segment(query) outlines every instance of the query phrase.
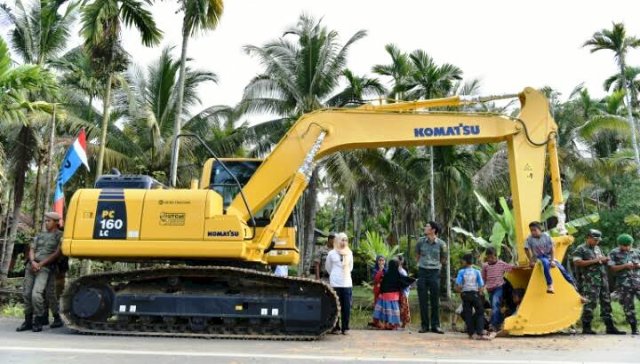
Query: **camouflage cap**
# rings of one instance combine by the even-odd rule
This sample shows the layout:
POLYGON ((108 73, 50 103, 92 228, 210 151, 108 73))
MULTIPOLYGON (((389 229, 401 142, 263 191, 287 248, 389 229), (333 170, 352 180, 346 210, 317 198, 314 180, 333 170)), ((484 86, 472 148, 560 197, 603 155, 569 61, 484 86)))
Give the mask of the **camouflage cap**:
POLYGON ((626 246, 631 245, 634 241, 633 237, 631 235, 627 234, 620 234, 617 238, 617 243, 620 245, 626 246))
POLYGON ((602 237, 602 233, 598 230, 594 229, 590 229, 587 235, 589 237, 591 237, 598 240, 601 240, 602 237))

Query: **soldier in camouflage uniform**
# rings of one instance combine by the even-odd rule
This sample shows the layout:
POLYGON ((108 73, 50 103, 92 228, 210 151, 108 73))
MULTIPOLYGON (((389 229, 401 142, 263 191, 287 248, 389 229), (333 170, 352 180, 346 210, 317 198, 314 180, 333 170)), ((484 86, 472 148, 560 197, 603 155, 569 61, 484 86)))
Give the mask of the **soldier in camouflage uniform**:
POLYGON ((28 258, 25 269, 25 274, 23 292, 25 320, 16 330, 21 331, 31 330, 35 332, 42 331, 43 316, 47 314, 44 295, 51 272, 50 264, 56 261, 61 254, 60 249, 60 244, 62 233, 58 228, 58 223, 61 217, 58 213, 52 212, 45 213, 45 223, 46 231, 42 233, 38 234, 30 246, 28 258))
POLYGON ((573 254, 573 259, 575 266, 581 268, 581 281, 579 287, 581 295, 587 298, 588 302, 584 306, 582 314, 582 318, 583 334, 597 334, 592 330, 591 325, 598 302, 600 303, 600 316, 603 320, 606 326, 606 334, 625 334, 625 332, 620 331, 614 326, 611 313, 612 312, 610 295, 606 265, 609 260, 603 253, 598 245, 601 239, 601 231, 591 229, 588 234, 586 242, 577 247, 573 254))
POLYGON ((621 234, 617 239, 618 247, 612 250, 609 254, 609 267, 615 273, 617 290, 620 292, 620 300, 628 323, 630 324, 633 335, 638 335, 638 331, 634 300, 636 297, 640 298, 640 251, 632 249, 633 237, 628 234, 621 234))

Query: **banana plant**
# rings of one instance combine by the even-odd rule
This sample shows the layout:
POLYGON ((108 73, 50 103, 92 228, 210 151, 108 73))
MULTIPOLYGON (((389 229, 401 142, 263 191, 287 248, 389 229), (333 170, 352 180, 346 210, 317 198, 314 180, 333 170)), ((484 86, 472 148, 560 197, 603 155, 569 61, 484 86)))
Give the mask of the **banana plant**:
MULTIPOLYGON (((506 200, 503 196, 498 199, 503 212, 499 214, 478 191, 474 191, 476 197, 481 205, 492 218, 494 222, 488 242, 485 238, 476 235, 460 227, 453 227, 452 230, 469 238, 481 247, 485 249, 491 246, 495 248, 498 255, 500 255, 503 249, 507 249, 511 257, 515 256, 515 222, 513 216, 513 210, 509 208, 506 200)), ((595 213, 566 222, 565 226, 569 234, 574 234, 579 227, 588 225, 599 221, 599 214, 595 213)), ((542 202, 541 221, 545 221, 549 218, 555 216, 555 207, 550 203, 551 197, 546 195, 542 202)), ((551 236, 559 236, 559 231, 555 228, 549 231, 551 236)), ((565 192, 563 197, 565 201, 569 198, 569 193, 565 192)))

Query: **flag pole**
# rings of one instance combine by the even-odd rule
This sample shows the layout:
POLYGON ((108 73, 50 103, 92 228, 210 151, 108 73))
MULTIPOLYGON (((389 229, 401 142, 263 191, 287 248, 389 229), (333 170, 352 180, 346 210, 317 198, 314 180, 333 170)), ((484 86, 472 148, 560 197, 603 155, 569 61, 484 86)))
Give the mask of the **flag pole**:
POLYGON ((50 208, 51 188, 51 177, 53 158, 54 145, 55 141, 56 119, 56 105, 54 102, 53 107, 51 125, 51 130, 49 144, 49 150, 47 160, 47 168, 45 194, 45 203, 44 210, 42 216, 42 230, 44 231, 46 228, 44 222, 44 214, 48 212, 50 208))

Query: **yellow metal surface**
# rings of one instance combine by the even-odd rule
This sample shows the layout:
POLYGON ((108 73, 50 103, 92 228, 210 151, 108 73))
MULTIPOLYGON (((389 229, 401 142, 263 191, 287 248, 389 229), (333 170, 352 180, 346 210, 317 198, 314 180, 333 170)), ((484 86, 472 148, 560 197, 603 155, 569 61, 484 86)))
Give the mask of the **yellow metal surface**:
POLYGON ((247 242, 239 241, 228 241, 180 240, 176 239, 172 240, 97 240, 93 239, 83 240, 73 239, 72 244, 70 239, 65 238, 66 248, 63 248, 63 253, 68 256, 88 258, 95 258, 115 260, 122 258, 130 259, 139 258, 195 259, 234 259, 242 261, 250 260, 247 242))

